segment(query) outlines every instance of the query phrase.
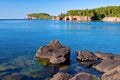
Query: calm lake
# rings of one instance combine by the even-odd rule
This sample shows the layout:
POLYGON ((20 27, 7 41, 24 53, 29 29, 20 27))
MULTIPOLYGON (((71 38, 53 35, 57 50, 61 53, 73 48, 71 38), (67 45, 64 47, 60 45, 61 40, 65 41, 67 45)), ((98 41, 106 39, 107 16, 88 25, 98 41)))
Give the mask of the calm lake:
POLYGON ((14 74, 17 74, 24 75, 24 80, 28 79, 31 80, 39 80, 37 79, 43 80, 47 80, 59 71, 62 71, 70 73, 71 75, 75 75, 77 73, 81 72, 81 71, 90 73, 100 77, 102 73, 99 72, 94 69, 85 67, 85 66, 80 63, 76 60, 76 54, 75 50, 86 50, 86 49, 93 52, 97 51, 106 52, 110 52, 114 54, 120 54, 120 23, 99 22, 72 22, 62 21, 42 20, 0 20, 0 79, 1 79, 5 78, 14 74), (70 63, 69 65, 59 66, 52 66, 47 64, 47 61, 39 61, 35 59, 35 54, 39 47, 44 45, 48 45, 50 41, 56 39, 60 41, 60 43, 71 48, 71 54, 70 63))

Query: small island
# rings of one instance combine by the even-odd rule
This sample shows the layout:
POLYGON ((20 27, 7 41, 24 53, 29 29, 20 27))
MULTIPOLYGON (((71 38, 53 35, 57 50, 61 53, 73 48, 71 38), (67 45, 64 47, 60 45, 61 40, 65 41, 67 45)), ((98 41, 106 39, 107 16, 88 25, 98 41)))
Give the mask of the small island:
POLYGON ((120 6, 106 6, 108 7, 103 7, 91 9, 79 10, 70 10, 65 13, 61 13, 60 15, 56 16, 52 16, 46 13, 36 13, 28 14, 26 17, 26 19, 46 19, 59 20, 74 21, 94 21, 96 20, 108 22, 120 22, 120 6))
POLYGON ((29 14, 24 18, 27 19, 51 19, 53 17, 46 13, 31 13, 33 14, 29 14))

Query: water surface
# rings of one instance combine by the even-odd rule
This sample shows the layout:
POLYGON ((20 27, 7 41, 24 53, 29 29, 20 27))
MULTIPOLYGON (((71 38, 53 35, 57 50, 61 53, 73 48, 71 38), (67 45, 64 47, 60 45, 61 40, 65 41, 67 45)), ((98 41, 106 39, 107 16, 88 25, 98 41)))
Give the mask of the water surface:
POLYGON ((62 21, 42 20, 0 20, 0 78, 5 78, 3 77, 9 76, 16 73, 20 74, 25 75, 27 79, 29 78, 30 80, 39 79, 43 80, 50 77, 55 73, 59 71, 64 71, 69 73, 73 75, 82 71, 90 73, 100 77, 101 73, 91 68, 86 68, 75 59, 76 55, 75 50, 89 50, 93 52, 97 51, 106 52, 110 52, 114 54, 120 54, 120 23, 99 22, 72 22, 62 21), (46 62, 40 61, 42 62, 38 61, 34 58, 36 52, 39 47, 45 45, 49 44, 50 41, 55 39, 59 40, 61 44, 65 45, 71 48, 71 56, 70 65, 68 66, 56 67, 47 65, 46 62))

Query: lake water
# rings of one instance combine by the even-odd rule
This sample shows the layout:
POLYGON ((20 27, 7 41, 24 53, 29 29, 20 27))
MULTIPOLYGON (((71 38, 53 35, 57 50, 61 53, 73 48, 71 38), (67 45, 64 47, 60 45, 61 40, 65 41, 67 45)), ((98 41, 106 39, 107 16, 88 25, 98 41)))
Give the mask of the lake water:
POLYGON ((30 80, 34 80, 38 79, 43 80, 50 78, 55 73, 59 71, 62 71, 70 73, 71 75, 75 75, 77 73, 81 72, 81 71, 90 73, 95 75, 99 77, 101 76, 101 73, 91 68, 87 68, 76 60, 76 55, 75 50, 86 50, 86 49, 93 52, 97 51, 106 52, 110 52, 114 54, 120 54, 120 23, 99 22, 72 22, 62 21, 42 20, 0 20, 0 79, 10 76, 14 74, 19 74, 24 75, 24 80, 28 79, 30 80), (71 48, 71 52, 70 65, 60 66, 61 67, 55 66, 51 66, 46 63, 48 62, 42 61, 37 61, 34 56, 39 47, 45 45, 49 44, 50 41, 56 39, 60 41, 60 43, 71 48))

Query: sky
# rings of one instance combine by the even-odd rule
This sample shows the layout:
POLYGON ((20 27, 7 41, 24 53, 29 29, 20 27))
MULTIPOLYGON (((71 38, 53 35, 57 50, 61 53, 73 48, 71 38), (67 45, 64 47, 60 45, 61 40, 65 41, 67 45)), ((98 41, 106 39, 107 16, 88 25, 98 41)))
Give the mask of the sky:
POLYGON ((101 7, 108 6, 120 6, 120 0, 0 0, 0 19, 24 19, 27 14, 34 13, 49 13, 50 15, 54 15, 56 16, 60 14, 60 13, 64 13, 68 11, 68 10, 75 9, 89 9, 101 7))

